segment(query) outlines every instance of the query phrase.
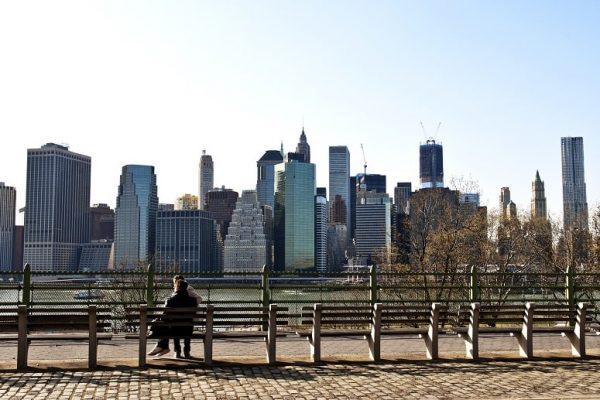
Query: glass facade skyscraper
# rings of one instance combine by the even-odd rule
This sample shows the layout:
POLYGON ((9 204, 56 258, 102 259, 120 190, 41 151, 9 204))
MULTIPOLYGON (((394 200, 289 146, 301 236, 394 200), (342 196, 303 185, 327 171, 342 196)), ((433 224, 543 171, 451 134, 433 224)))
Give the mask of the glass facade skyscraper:
POLYGON ((5 186, 4 182, 0 182, 0 271, 8 271, 12 270, 13 262, 13 253, 15 234, 15 222, 16 200, 16 191, 14 187, 5 186))
POLYGON ((302 162, 295 159, 292 152, 292 157, 288 157, 288 161, 276 166, 276 182, 274 220, 275 252, 275 265, 278 270, 293 271, 315 269, 315 208, 314 203, 315 189, 315 165, 310 163, 302 162))
POLYGON ((280 151, 276 150, 268 150, 257 162, 257 179, 256 190, 259 203, 262 206, 269 205, 273 210, 274 206, 275 165, 283 163, 283 157, 280 151))
POLYGON ((65 146, 49 143, 38 149, 28 149, 27 158, 26 207, 24 221, 24 262, 29 264, 33 271, 76 271, 78 266, 78 256, 80 245, 89 241, 89 226, 91 161, 90 157, 72 152, 65 146))
POLYGON ((155 247, 155 233, 156 215, 158 207, 158 201, 156 179, 153 166, 137 165, 126 165, 122 169, 115 213, 115 249, 114 260, 116 268, 137 266, 141 262, 151 262, 155 247))
POLYGON ((155 264, 159 270, 175 270, 186 274, 206 272, 220 272, 217 262, 216 223, 209 212, 198 210, 170 210, 166 211, 158 211, 156 226, 156 243, 155 264))
POLYGON ((588 209, 584 171, 584 158, 583 137, 561 137, 561 144, 562 175, 563 197, 563 222, 565 230, 575 228, 588 231, 588 209))
POLYGON ((345 215, 344 220, 340 221, 339 220, 333 221, 344 223, 350 226, 351 224, 350 191, 350 154, 348 148, 345 146, 329 146, 329 200, 330 204, 333 204, 338 194, 345 205, 345 215))
POLYGON ((443 148, 441 144, 436 144, 435 140, 429 139, 425 144, 420 144, 420 178, 421 188, 439 188, 444 187, 443 152, 443 148))

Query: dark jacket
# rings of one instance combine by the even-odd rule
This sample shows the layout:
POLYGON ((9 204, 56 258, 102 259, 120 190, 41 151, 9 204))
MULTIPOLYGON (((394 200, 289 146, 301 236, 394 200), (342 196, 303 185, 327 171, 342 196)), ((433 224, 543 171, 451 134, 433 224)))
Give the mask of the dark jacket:
MULTIPOLYGON (((189 296, 187 290, 182 290, 172 294, 166 301, 165 304, 165 308, 190 308, 197 307, 197 302, 196 298, 189 296)), ((188 336, 192 334, 193 330, 193 320, 189 318, 178 318, 169 320, 177 326, 172 326, 170 330, 171 335, 175 335, 188 336)), ((165 314, 169 316, 169 311, 165 309, 165 314)))

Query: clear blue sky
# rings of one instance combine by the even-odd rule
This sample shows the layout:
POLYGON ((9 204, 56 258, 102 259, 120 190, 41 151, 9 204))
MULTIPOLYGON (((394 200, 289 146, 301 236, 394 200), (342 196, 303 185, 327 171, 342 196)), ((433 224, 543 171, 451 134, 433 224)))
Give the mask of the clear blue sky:
POLYGON ((426 139, 418 122, 422 120, 431 135, 440 120, 442 124, 436 139, 444 144, 446 182, 459 175, 479 183, 484 204, 497 208, 500 187, 509 186, 518 207, 529 210, 531 182, 538 168, 545 183, 550 212, 557 216, 562 213, 560 136, 584 136, 589 207, 600 203, 600 186, 598 182, 600 79, 600 1, 222 1, 6 2, 0 3, 0 130, 3 140, 0 162, 0 180, 17 187, 18 207, 24 206, 26 150, 49 142, 68 143, 72 151, 92 156, 92 202, 115 204, 121 166, 133 163, 156 165, 160 202, 173 202, 180 193, 196 193, 200 152, 205 148, 215 161, 215 183, 239 190, 255 188, 256 160, 268 149, 294 149, 304 121, 319 186, 327 186, 328 145, 346 145, 350 148, 353 174, 362 171, 361 142, 365 149, 369 172, 387 174, 389 193, 397 181, 411 181, 418 186, 418 144, 426 139))

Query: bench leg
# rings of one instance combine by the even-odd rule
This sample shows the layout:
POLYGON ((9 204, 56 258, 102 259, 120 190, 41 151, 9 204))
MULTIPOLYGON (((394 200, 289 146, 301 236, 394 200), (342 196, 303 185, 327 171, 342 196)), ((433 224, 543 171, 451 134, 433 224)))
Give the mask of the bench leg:
POLYGON ((568 333, 565 335, 569 338, 571 345, 571 352, 574 357, 586 357, 585 336, 586 306, 585 303, 579 303, 577 306, 577 311, 576 322, 573 333, 568 333))
POLYGON ((204 346, 204 363, 207 365, 212 365, 213 360, 213 356, 212 352, 213 348, 213 327, 214 307, 212 304, 208 304, 206 311, 206 320, 204 340, 203 342, 204 346))
POLYGON ((147 336, 147 305, 143 305, 140 307, 139 346, 139 353, 138 364, 139 368, 144 368, 146 365, 147 336))
POLYGON ((471 306, 470 315, 470 319, 467 334, 463 337, 465 341, 466 351, 466 356, 467 358, 476 360, 479 359, 479 325, 480 303, 473 303, 471 306))
POLYGON ((371 334, 367 336, 367 340, 369 345, 370 359, 373 361, 380 361, 381 357, 381 323, 382 309, 383 305, 380 303, 375 303, 373 310, 373 319, 371 329, 371 334))
POLYGON ((89 337, 88 366, 89 369, 95 369, 97 366, 97 349, 98 345, 97 336, 97 319, 96 306, 93 305, 88 307, 89 319, 89 337))
POLYGON ((271 304, 269 307, 269 318, 267 340, 267 361, 269 365, 274 365, 276 362, 276 335, 277 321, 276 317, 277 313, 277 305, 271 304))
POLYGON ((526 303, 525 308, 524 319, 521 333, 514 335, 517 339, 519 346, 519 350, 521 357, 528 358, 533 358, 533 323, 534 303, 526 303))
POLYGON ((439 354, 438 350, 439 328, 439 312, 441 304, 437 303, 433 303, 431 309, 430 322, 428 332, 424 338, 426 346, 426 354, 427 358, 432 359, 437 359, 439 354))
POLYGON ((27 307, 24 305, 18 305, 18 337, 17 360, 17 369, 23 369, 27 368, 28 350, 27 325, 27 307))
POLYGON ((320 335, 321 327, 321 304, 315 304, 314 306, 312 335, 309 340, 310 346, 310 353, 311 361, 316 363, 321 361, 321 339, 320 335))

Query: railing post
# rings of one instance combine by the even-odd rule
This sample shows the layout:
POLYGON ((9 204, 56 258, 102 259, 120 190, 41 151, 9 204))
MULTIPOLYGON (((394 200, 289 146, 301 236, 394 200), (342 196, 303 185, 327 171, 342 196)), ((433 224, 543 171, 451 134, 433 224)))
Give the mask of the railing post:
POLYGON ((261 282, 261 296, 262 306, 264 307, 268 307, 270 303, 269 273, 269 269, 265 264, 262 269, 261 282))
POLYGON ((370 302, 371 306, 374 306, 379 301, 378 290, 377 277, 377 273, 376 266, 372 265, 369 270, 370 276, 370 302))
MULTIPOLYGON (((264 265, 262 270, 261 279, 261 307, 269 307, 270 303, 269 277, 269 271, 268 266, 264 265)), ((262 326, 262 331, 268 331, 270 325, 265 321, 262 326)))
POLYGON ((573 267, 569 264, 565 273, 565 301, 569 304, 570 308, 575 308, 575 271, 573 267))
POLYGON ((471 266, 470 274, 469 279, 470 277, 469 286, 469 303, 476 303, 480 301, 480 291, 478 279, 478 275, 476 266, 471 266))
POLYGON ((153 264, 149 264, 147 270, 146 296, 146 303, 148 307, 154 307, 154 268, 153 264))
POLYGON ((31 268, 29 264, 25 264, 23 271, 22 295, 22 303, 28 307, 29 307, 31 300, 31 268))

